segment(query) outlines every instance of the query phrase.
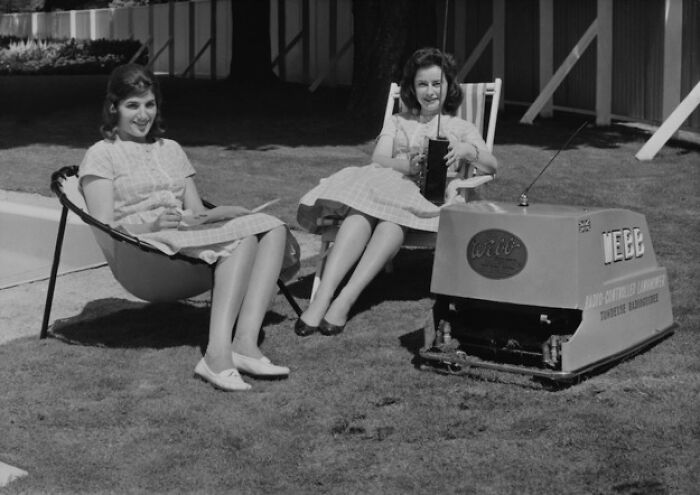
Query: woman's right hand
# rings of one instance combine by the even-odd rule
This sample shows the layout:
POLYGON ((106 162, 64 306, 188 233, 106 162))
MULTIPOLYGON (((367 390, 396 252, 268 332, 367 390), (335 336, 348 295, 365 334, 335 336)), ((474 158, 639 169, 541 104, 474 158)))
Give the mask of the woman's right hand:
POLYGON ((422 153, 413 154, 409 157, 408 166, 408 171, 407 175, 411 176, 416 175, 419 173, 423 165, 425 159, 425 155, 422 153))
POLYGON ((163 211, 156 219, 153 223, 153 232, 168 229, 177 229, 180 224, 182 218, 182 214, 178 209, 174 208, 168 208, 163 211))

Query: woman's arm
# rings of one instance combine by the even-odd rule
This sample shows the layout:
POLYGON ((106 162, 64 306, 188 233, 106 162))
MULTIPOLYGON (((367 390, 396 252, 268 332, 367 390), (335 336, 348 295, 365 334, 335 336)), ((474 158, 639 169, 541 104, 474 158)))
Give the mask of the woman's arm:
POLYGON ((81 182, 83 194, 85 198, 88 211, 92 217, 103 223, 111 226, 115 226, 114 221, 113 187, 112 180, 103 178, 96 176, 85 176, 81 182))
POLYGON ((388 168, 391 168, 405 175, 415 175, 420 169, 420 163, 423 158, 419 155, 415 155, 409 159, 405 158, 392 158, 393 148, 393 137, 383 133, 379 138, 372 156, 372 161, 388 168))
MULTIPOLYGON (((99 221, 113 227, 117 226, 114 220, 114 210, 113 187, 112 180, 96 176, 87 176, 82 179, 82 187, 89 214, 99 221)), ((152 232, 164 229, 175 228, 179 225, 181 215, 174 210, 165 210, 154 222, 135 224, 125 224, 123 225, 130 234, 138 234, 152 232)))
POLYGON ((191 176, 185 178, 185 186, 183 202, 184 208, 190 210, 195 214, 205 212, 206 210, 196 187, 193 177, 191 176))
POLYGON ((498 164, 496 159, 493 154, 489 151, 480 133, 474 125, 461 119, 451 121, 458 125, 461 130, 457 131, 455 139, 450 139, 450 143, 449 150, 446 156, 448 166, 456 166, 461 159, 471 163, 479 172, 490 175, 495 174, 498 164))
POLYGON ((187 218, 183 217, 183 224, 188 225, 195 225, 223 219, 230 219, 247 214, 251 213, 250 210, 243 207, 222 205, 209 209, 205 207, 197 190, 193 177, 187 177, 185 180, 185 190, 183 202, 185 209, 192 211, 192 216, 187 218))
POLYGON ((453 165, 460 160, 465 160, 469 162, 482 173, 489 174, 495 174, 498 164, 496 159, 490 151, 486 147, 482 147, 475 143, 467 141, 450 144, 450 148, 446 156, 448 167, 453 165))

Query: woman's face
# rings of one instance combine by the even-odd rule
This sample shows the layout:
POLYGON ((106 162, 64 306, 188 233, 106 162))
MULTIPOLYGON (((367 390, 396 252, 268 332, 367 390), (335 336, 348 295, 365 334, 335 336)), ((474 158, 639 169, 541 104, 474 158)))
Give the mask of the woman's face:
POLYGON ((117 133, 122 140, 127 140, 141 142, 145 142, 148 134, 153 124, 157 114, 157 106, 155 97, 152 91, 149 90, 141 95, 136 95, 128 97, 120 102, 117 109, 119 116, 117 128, 117 133))
POLYGON ((447 83, 439 66, 435 65, 423 68, 417 70, 414 80, 414 88, 417 100, 421 108, 421 114, 426 115, 430 115, 437 114, 441 109, 446 97, 447 89, 447 83), (441 85, 444 85, 442 95, 440 92, 441 85))

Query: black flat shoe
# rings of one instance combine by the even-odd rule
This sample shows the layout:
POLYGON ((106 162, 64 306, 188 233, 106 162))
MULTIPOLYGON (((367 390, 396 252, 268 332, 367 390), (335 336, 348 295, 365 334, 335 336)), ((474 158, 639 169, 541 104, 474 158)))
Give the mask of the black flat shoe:
POLYGON ((297 335, 302 337, 311 335, 320 329, 319 327, 311 326, 307 324, 300 318, 298 318, 294 326, 294 330, 297 335))
POLYGON ((339 325, 335 325, 330 323, 324 318, 320 323, 318 329, 321 334, 327 336, 331 336, 339 334, 344 330, 346 324, 339 325))

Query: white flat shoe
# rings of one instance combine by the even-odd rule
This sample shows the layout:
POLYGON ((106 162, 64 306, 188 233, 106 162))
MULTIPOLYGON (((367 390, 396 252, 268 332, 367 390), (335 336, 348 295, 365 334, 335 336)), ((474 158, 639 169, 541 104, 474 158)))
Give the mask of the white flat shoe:
POLYGON ((232 358, 234 364, 238 370, 244 373, 257 376, 276 377, 281 377, 289 375, 290 371, 289 367, 274 365, 268 358, 264 356, 258 359, 250 357, 234 352, 232 352, 232 358))
POLYGON ((237 369, 234 368, 225 370, 219 373, 212 372, 203 357, 195 367, 194 371, 195 375, 219 389, 227 391, 242 391, 251 389, 251 385, 245 382, 240 375, 237 369))

